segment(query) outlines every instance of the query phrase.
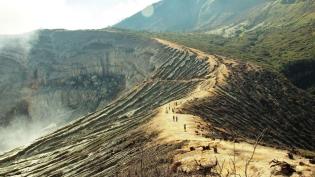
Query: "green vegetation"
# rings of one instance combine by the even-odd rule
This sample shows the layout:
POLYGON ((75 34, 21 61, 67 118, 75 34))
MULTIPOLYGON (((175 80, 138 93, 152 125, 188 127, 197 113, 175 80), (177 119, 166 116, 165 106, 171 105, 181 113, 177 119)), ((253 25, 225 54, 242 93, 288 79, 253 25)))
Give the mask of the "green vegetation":
POLYGON ((279 71, 283 69, 283 67, 291 61, 310 59, 315 58, 315 47, 314 49, 315 34, 313 30, 315 27, 315 23, 295 28, 287 28, 287 27, 268 29, 266 30, 262 29, 252 32, 239 34, 238 36, 227 38, 217 35, 202 33, 176 33, 178 32, 166 33, 140 32, 128 31, 131 33, 143 36, 160 38, 181 44, 190 47, 214 54, 222 55, 253 62, 275 69, 279 71))
MULTIPOLYGON (((210 53, 229 57, 246 61, 250 61, 273 70, 279 71, 287 75, 292 75, 292 73, 285 73, 286 66, 296 63, 302 63, 297 61, 306 61, 315 59, 315 20, 313 20, 299 25, 295 24, 301 22, 298 22, 277 28, 262 28, 249 32, 238 31, 238 35, 231 37, 223 37, 223 36, 197 32, 195 33, 188 33, 172 32, 164 33, 148 32, 142 31, 140 32, 125 30, 123 32, 142 37, 160 38, 210 53)), ((309 77, 310 75, 306 77, 308 83, 306 87, 303 84, 303 89, 307 89, 312 93, 312 88, 315 84, 315 80, 309 77)), ((303 70, 301 69, 294 75, 305 75, 303 70)), ((309 71, 313 73, 313 67, 309 71)), ((297 80, 303 80, 302 76, 297 80)), ((295 82, 295 80, 290 80, 298 86, 295 82)))
MULTIPOLYGON (((231 38, 226 38, 214 35, 193 33, 187 34, 174 33, 154 34, 152 36, 168 40, 207 52, 244 60, 254 62, 260 65, 282 72, 286 67, 294 61, 309 60, 315 59, 315 33, 313 32, 315 28, 315 23, 295 28, 277 28, 265 30, 258 30, 254 32, 247 33, 231 38)), ((315 84, 314 79, 308 77, 308 82, 314 82, 310 86, 315 84)), ((300 75, 298 72, 292 74, 300 75)), ((304 87, 304 89, 308 89, 308 87, 304 87)), ((303 72, 303 69, 298 71, 303 72)))

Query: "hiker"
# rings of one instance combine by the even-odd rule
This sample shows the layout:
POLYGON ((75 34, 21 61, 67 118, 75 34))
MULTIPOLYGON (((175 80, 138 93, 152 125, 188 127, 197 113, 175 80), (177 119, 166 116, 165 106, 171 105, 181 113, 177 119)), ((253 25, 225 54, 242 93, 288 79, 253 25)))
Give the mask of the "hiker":
POLYGON ((186 133, 186 124, 184 124, 184 130, 186 133))
POLYGON ((218 152, 218 149, 216 144, 213 148, 215 154, 219 153, 218 152))

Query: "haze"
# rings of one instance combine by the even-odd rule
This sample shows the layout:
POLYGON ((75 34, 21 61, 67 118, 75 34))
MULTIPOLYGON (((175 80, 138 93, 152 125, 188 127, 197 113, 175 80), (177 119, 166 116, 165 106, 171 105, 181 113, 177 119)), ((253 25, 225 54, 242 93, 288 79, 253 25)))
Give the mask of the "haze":
POLYGON ((129 16, 130 16, 153 3, 159 0, 29 0, 25 1, 17 0, 0 0, 0 24, 6 24, 1 26, 0 30, 0 34, 15 34, 22 33, 38 29, 51 29, 60 28, 73 30, 74 29, 97 29, 106 27, 114 24, 129 16))

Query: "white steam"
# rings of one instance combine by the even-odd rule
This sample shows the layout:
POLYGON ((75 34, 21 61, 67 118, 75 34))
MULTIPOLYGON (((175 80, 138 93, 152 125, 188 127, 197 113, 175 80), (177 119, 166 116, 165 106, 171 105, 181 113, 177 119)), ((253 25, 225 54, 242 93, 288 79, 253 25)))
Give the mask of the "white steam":
MULTIPOLYGON (((62 105, 61 94, 59 91, 54 92, 40 93, 34 94, 33 90, 24 86, 22 90, 17 82, 21 82, 21 76, 23 72, 16 69, 18 65, 28 68, 28 56, 33 44, 38 40, 38 33, 34 32, 25 34, 16 36, 0 36, 0 65, 0 71, 1 75, 0 80, 0 119, 10 118, 9 124, 5 126, 0 125, 0 153, 16 148, 20 146, 28 145, 36 139, 54 130, 62 125, 72 115, 72 111, 66 108, 66 106, 62 105), (8 117, 7 113, 15 107, 21 100, 27 103, 28 116, 26 115, 16 115, 8 117), (8 63, 8 58, 18 64, 13 66, 11 65, 6 66, 5 63, 8 63)), ((0 123, 3 122, 1 119, 0 123)))
POLYGON ((9 126, 4 127, 0 127, 0 153, 22 146, 28 145, 38 138, 55 130, 59 127, 63 125, 72 115, 73 111, 66 108, 61 102, 61 94, 57 92, 51 93, 37 96, 30 98, 29 107, 29 111, 30 117, 20 116, 14 117, 10 122, 9 126))

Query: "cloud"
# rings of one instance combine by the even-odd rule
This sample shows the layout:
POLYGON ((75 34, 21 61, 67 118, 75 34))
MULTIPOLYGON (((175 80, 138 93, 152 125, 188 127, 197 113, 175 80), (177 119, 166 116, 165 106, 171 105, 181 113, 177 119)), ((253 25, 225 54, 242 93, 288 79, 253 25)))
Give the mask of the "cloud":
POLYGON ((25 1, 17 0, 0 0, 0 22, 1 26, 0 30, 0 34, 13 34, 22 33, 37 29, 47 28, 51 29, 55 28, 76 29, 94 29, 103 28, 116 23, 127 17, 128 17, 141 10, 153 3, 159 0, 91 0, 30 0, 25 1))

